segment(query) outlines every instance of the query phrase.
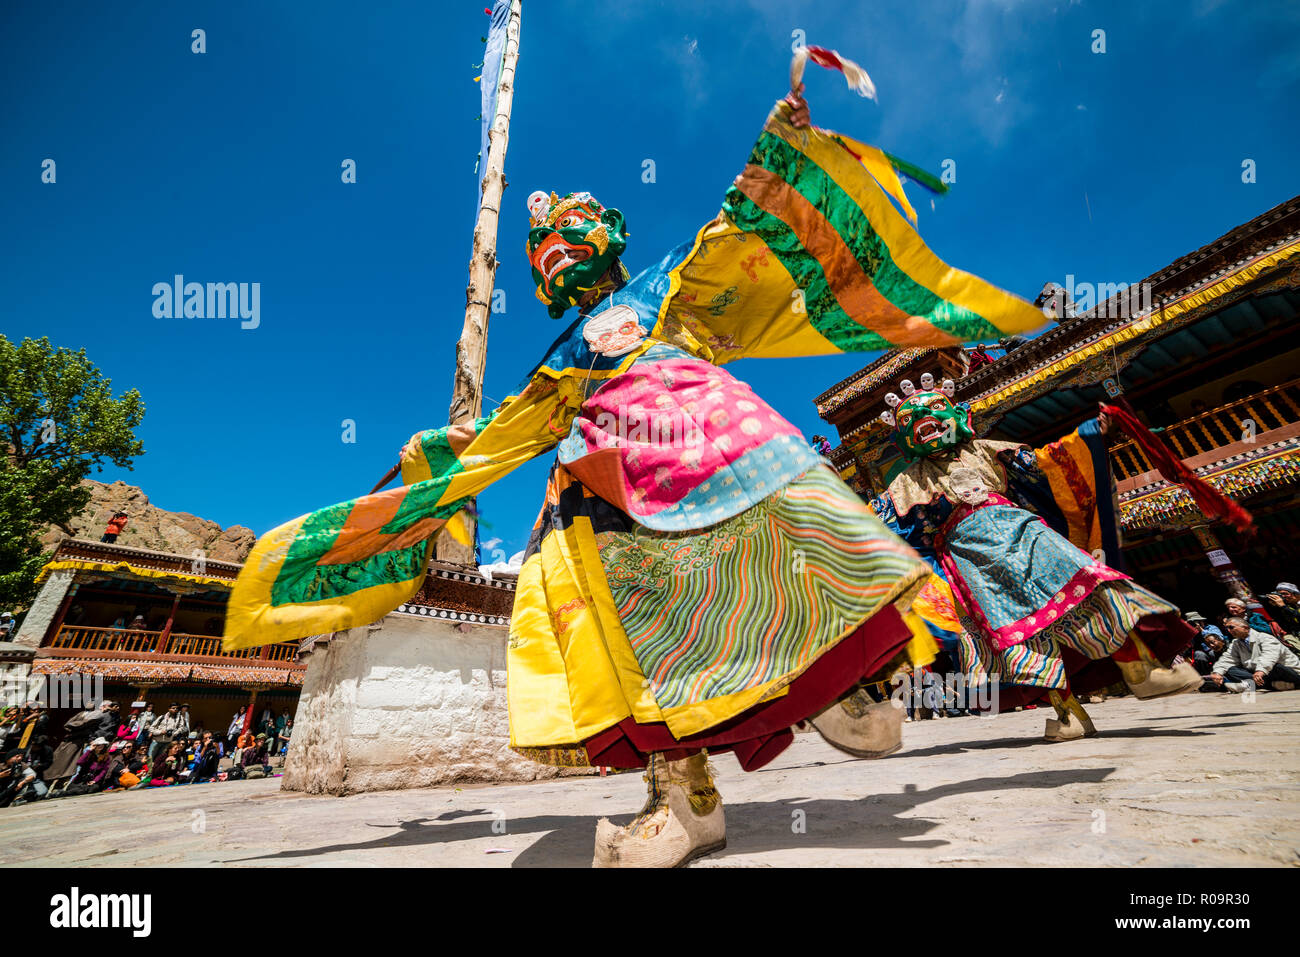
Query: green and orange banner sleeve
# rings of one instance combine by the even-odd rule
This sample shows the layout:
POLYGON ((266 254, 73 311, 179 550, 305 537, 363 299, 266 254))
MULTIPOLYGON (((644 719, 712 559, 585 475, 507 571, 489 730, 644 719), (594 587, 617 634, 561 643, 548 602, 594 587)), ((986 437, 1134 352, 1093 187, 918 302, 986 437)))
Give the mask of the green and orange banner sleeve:
POLYGON ((954 345, 1039 329, 1048 320, 1035 306, 966 272, 950 267, 931 252, 889 197, 914 216, 896 173, 900 162, 877 149, 819 128, 797 129, 786 120, 787 105, 781 102, 768 119, 745 168, 726 195, 720 216, 700 231, 691 258, 676 270, 676 286, 660 315, 664 323, 678 323, 711 347, 716 362, 745 357, 799 356, 910 347, 954 345))
POLYGON ((315 511, 279 527, 260 538, 242 568, 228 603, 223 648, 233 650, 343 630, 376 621, 415 595, 424 579, 433 537, 474 495, 524 462, 552 448, 564 437, 582 401, 576 381, 538 376, 520 395, 508 398, 494 413, 477 421, 418 433, 405 446, 400 463, 404 485, 315 511))

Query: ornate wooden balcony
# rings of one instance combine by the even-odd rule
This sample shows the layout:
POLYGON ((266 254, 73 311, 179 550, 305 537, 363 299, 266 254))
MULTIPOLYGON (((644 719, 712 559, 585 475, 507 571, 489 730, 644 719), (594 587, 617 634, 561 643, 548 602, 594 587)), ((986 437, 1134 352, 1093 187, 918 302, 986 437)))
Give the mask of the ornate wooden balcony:
POLYGON ((130 630, 115 628, 73 626, 63 625, 48 647, 56 649, 97 651, 111 651, 190 656, 225 659, 259 659, 290 663, 296 658, 298 641, 226 652, 221 651, 222 637, 173 632, 161 648, 165 632, 130 630))
POLYGON ((221 637, 158 631, 135 631, 113 628, 63 625, 50 643, 39 649, 32 673, 54 675, 91 673, 134 683, 155 683, 190 680, 222 684, 269 687, 300 684, 307 664, 298 660, 299 641, 226 652, 221 650, 221 637))
MULTIPOLYGON (((1248 449, 1257 444, 1290 437, 1300 422, 1300 378, 1210 410, 1168 426, 1159 433, 1172 450, 1194 468, 1238 452, 1238 446, 1248 449)), ((1130 485, 1144 483, 1156 469, 1132 439, 1128 439, 1111 449, 1111 459, 1117 481, 1130 485)))

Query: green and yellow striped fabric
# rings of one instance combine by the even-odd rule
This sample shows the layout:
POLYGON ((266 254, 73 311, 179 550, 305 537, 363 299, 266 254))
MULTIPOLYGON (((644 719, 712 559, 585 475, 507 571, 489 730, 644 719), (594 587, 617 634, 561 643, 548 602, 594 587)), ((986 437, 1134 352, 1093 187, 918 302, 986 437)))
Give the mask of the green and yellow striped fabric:
POLYGON ((678 324, 709 345, 719 361, 755 356, 795 356, 922 346, 948 346, 1034 330, 1047 322, 1043 313, 1028 302, 940 261, 887 198, 892 195, 910 211, 894 171, 898 161, 874 148, 824 130, 793 128, 779 103, 756 142, 744 171, 727 192, 720 216, 699 232, 695 252, 678 270, 678 285, 662 313, 665 331, 678 324))

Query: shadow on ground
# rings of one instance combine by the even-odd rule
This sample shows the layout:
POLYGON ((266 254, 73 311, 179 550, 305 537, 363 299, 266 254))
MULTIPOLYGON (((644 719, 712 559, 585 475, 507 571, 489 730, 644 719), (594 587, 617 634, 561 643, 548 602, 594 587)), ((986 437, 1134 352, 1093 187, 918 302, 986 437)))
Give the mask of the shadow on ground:
MULTIPOLYGON (((750 802, 726 807, 729 850, 714 856, 809 847, 880 850, 942 847, 947 840, 916 840, 939 824, 922 818, 908 818, 901 816, 928 802, 965 794, 1014 789, 1050 789, 1077 784, 1098 784, 1110 775, 1115 768, 1093 768, 1025 773, 968 780, 925 789, 906 786, 903 792, 844 800, 796 798, 767 802, 750 802)), ((452 811, 434 818, 422 818, 374 827, 394 828, 398 831, 367 841, 318 846, 232 860, 227 863, 286 863, 322 855, 417 846, 436 846, 491 837, 494 811, 479 809, 471 811, 452 811)), ((597 818, 585 815, 541 815, 504 821, 510 835, 542 834, 512 861, 514 867, 588 867, 591 862, 597 818)), ((627 823, 632 813, 614 819, 616 823, 627 823)))
MULTIPOLYGON (((968 742, 959 742, 908 751, 904 738, 904 750, 897 754, 896 758, 910 758, 931 757, 971 751, 994 750, 1047 746, 1058 746, 1046 743, 1040 735, 1029 734, 1021 736, 968 742)), ((1103 728, 1096 738, 1086 740, 1101 741, 1107 739, 1177 737, 1183 738, 1212 736, 1213 732, 1188 729, 1171 729, 1138 727, 1122 728, 1103 728)), ((1069 746, 1070 742, 1062 742, 1061 745, 1069 746)), ((1213 725, 1217 728, 1226 725, 1213 725)))

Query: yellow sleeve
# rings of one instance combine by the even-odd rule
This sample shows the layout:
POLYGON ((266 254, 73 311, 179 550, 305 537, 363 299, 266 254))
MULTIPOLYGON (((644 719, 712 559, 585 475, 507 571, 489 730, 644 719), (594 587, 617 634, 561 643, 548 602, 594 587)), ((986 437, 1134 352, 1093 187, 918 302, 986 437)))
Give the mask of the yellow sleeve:
POLYGON ((538 376, 519 395, 510 397, 490 415, 477 421, 419 433, 404 448, 400 464, 405 485, 317 510, 273 530, 258 541, 240 573, 228 604, 224 648, 234 649, 291 640, 372 623, 413 597, 423 580, 433 536, 476 494, 522 463, 550 449, 564 437, 581 404, 581 386, 575 379, 538 376))

